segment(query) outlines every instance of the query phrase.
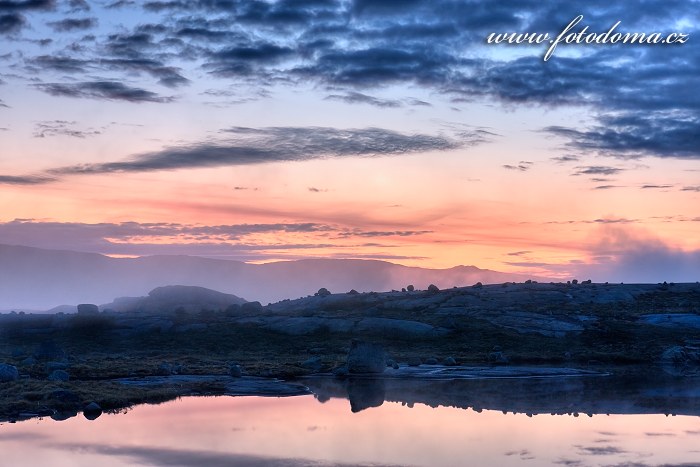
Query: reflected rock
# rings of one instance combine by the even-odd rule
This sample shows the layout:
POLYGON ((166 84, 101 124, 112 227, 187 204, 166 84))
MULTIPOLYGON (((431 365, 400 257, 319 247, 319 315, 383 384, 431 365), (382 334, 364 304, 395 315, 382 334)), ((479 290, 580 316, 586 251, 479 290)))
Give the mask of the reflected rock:
POLYGON ((347 392, 351 407, 351 411, 355 413, 369 408, 381 406, 385 399, 386 392, 385 381, 382 379, 351 379, 347 381, 347 392))
POLYGON ((50 418, 56 421, 64 421, 71 418, 75 417, 79 414, 77 412, 70 410, 72 411, 62 411, 53 413, 50 418))
POLYGON ((88 404, 88 405, 84 407, 83 412, 84 417, 89 420, 94 420, 98 418, 98 417, 102 415, 102 409, 97 403, 93 401, 88 404))

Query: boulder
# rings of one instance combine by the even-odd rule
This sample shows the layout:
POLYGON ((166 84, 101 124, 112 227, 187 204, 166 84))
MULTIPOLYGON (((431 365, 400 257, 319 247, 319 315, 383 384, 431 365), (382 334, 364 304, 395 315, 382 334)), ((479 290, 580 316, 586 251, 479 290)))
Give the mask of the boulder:
POLYGON ((240 378, 242 375, 242 370, 240 366, 238 364, 232 363, 229 367, 229 375, 235 378, 240 378))
POLYGON ((169 363, 165 362, 162 362, 157 369, 156 374, 160 376, 169 376, 173 374, 174 374, 173 369, 173 365, 169 363))
POLYGON ((32 356, 30 356, 22 360, 20 364, 23 366, 31 366, 37 363, 37 359, 32 356))
POLYGON ((444 358, 442 364, 445 366, 456 366, 457 364, 456 360, 452 357, 451 356, 444 358))
POLYGON ((384 372, 386 365, 386 358, 384 349, 381 345, 357 340, 352 340, 351 347, 347 359, 347 365, 349 373, 358 374, 368 373, 377 374, 384 372))
POLYGON ((497 352, 491 352, 489 355, 489 362, 496 364, 506 364, 510 363, 508 358, 504 353, 500 351, 495 351, 497 352))
POLYGON ((430 365, 437 365, 438 363, 438 362, 437 358, 432 357, 425 359, 425 364, 430 365))
POLYGON ((14 381, 19 379, 19 373, 16 367, 8 364, 0 363, 0 382, 5 382, 14 381))
POLYGON ((48 376, 48 380, 53 381, 69 381, 70 378, 69 373, 63 370, 55 370, 51 372, 52 373, 48 376))

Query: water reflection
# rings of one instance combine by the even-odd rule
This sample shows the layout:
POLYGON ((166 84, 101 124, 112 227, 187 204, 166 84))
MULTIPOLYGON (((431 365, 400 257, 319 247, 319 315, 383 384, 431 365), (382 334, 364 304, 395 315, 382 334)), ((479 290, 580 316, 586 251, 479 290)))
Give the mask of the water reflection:
POLYGON ((418 403, 434 407, 443 406, 474 410, 478 412, 485 409, 508 413, 566 415, 621 414, 659 414, 700 416, 700 378, 676 377, 661 373, 651 373, 647 371, 615 376, 548 378, 506 378, 443 380, 423 380, 394 378, 378 379, 351 379, 345 380, 311 377, 303 380, 321 402, 334 397, 349 399, 352 413, 381 405, 384 401, 399 402, 410 407, 418 403))
POLYGON ((155 406, 138 406, 125 415, 104 414, 93 422, 79 416, 59 423, 49 419, 0 425, 0 448, 3 452, 2 465, 99 466, 110 467, 130 465, 178 466, 328 466, 332 465, 509 466, 521 465, 624 466, 699 465, 700 418, 698 408, 698 381, 691 379, 642 382, 639 376, 616 379, 596 378, 464 381, 355 380, 305 379, 318 395, 283 398, 242 397, 188 398, 155 406), (673 417, 653 412, 660 408, 694 415, 673 417), (552 413, 584 413, 591 410, 591 417, 542 415, 552 413))

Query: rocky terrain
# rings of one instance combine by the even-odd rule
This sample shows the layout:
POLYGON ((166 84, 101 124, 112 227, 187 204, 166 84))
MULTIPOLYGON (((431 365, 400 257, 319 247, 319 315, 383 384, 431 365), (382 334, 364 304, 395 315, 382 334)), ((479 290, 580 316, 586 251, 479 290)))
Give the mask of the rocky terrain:
POLYGON ((545 283, 529 282, 492 285, 477 284, 461 288, 417 290, 408 284, 402 291, 358 293, 353 290, 333 293, 323 287, 313 296, 266 305, 198 287, 169 286, 156 289, 145 297, 118 300, 106 305, 82 304, 73 313, 41 314, 8 313, 0 315, 0 418, 11 419, 24 415, 74 413, 94 402, 102 410, 117 410, 135 403, 158 401, 189 394, 236 394, 264 387, 271 394, 304 393, 306 388, 284 386, 283 381, 306 375, 330 375, 351 381, 368 373, 422 380, 430 379, 424 368, 446 380, 503 377, 558 377, 627 372, 631 367, 670 378, 693 379, 700 367, 700 284, 641 284, 545 283), (264 384, 254 378, 273 378, 264 384))

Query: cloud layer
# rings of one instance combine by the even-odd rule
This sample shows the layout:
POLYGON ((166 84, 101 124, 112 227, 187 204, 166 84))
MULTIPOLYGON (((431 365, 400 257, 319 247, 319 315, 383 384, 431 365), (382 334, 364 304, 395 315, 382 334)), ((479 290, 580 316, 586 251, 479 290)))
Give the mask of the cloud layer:
MULTIPOLYGON (((54 96, 159 103, 173 102, 175 97, 158 93, 147 82, 168 87, 186 86, 196 74, 205 73, 214 78, 263 87, 281 84, 313 83, 329 90, 328 99, 388 108, 404 105, 400 100, 375 97, 365 91, 396 85, 415 85, 462 102, 497 101, 510 105, 587 107, 595 122, 587 128, 551 126, 543 130, 562 139, 574 150, 627 158, 646 156, 700 159, 700 95, 688 91, 700 87, 700 48, 683 45, 648 46, 612 45, 591 47, 560 45, 553 59, 543 63, 544 47, 520 47, 510 50, 484 42, 491 32, 540 32, 555 35, 576 15, 584 15, 580 28, 588 26, 590 31, 605 32, 618 19, 622 20, 621 31, 682 32, 694 36, 698 1, 670 0, 663 5, 637 0, 618 5, 608 1, 556 4, 529 0, 492 3, 478 0, 354 1, 319 0, 312 1, 245 2, 200 0, 190 1, 111 2, 107 7, 143 16, 145 20, 136 25, 85 37, 85 31, 98 29, 99 19, 95 16, 72 16, 77 11, 93 11, 84 1, 61 4, 68 17, 47 24, 56 32, 75 39, 70 46, 24 60, 28 70, 34 69, 72 74, 71 81, 43 82, 36 87, 54 96), (144 85, 123 84, 121 77, 139 76, 144 85), (109 79, 94 79, 94 73, 114 75, 109 79)), ((36 18, 59 7, 58 2, 34 0, 18 2, 0 1, 0 34, 19 34, 36 18)))

